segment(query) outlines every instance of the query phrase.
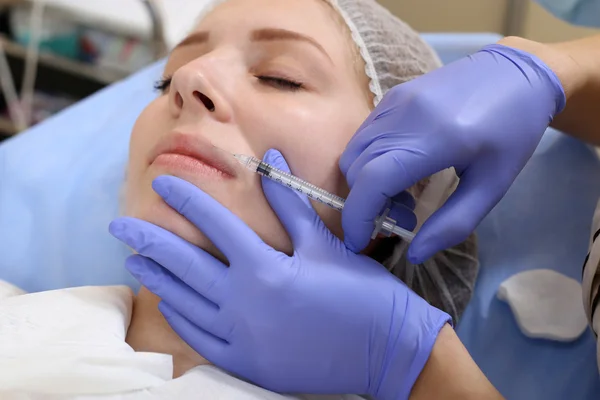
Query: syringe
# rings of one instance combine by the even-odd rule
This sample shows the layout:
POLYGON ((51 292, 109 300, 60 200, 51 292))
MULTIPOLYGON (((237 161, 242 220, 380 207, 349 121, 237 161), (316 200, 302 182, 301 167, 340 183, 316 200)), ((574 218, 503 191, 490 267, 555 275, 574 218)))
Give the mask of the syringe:
MULTIPOLYGON (((248 169, 252 171, 299 192, 314 200, 340 211, 344 209, 345 199, 330 193, 312 184, 262 161, 255 157, 238 154, 234 154, 235 158, 248 169)), ((390 237, 393 234, 397 235, 408 242, 414 240, 415 234, 396 225, 396 221, 388 216, 389 211, 388 207, 382 215, 377 217, 374 222, 375 228, 371 237, 374 238, 380 233, 390 237)))

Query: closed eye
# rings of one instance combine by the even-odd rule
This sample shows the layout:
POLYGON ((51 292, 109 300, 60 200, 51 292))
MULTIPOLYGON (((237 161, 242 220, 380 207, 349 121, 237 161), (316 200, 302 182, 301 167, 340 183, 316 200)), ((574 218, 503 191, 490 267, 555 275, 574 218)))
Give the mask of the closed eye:
POLYGON ((291 91, 298 91, 304 88, 304 85, 300 82, 284 78, 269 76, 257 76, 257 79, 262 83, 269 86, 273 87, 277 89, 291 91))
MULTIPOLYGON (((303 88, 305 86, 300 82, 284 78, 269 76, 257 76, 258 80, 262 83, 278 89, 292 91, 297 91, 303 88)), ((164 92, 168 91, 172 81, 172 77, 167 76, 157 81, 154 85, 154 89, 158 91, 164 92)))

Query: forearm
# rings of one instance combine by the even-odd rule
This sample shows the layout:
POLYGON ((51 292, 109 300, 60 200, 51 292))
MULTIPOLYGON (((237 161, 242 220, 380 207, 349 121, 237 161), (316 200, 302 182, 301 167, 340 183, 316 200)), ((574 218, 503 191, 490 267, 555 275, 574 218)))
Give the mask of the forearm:
POLYGON ((502 397, 484 375, 472 359, 452 328, 446 325, 440 332, 428 361, 414 386, 410 396, 411 400, 429 399, 468 400, 472 399, 483 400, 502 399, 502 397))
POLYGON ((553 44, 543 44, 516 37, 508 37, 503 39, 498 43, 520 49, 535 55, 543 61, 556 73, 564 88, 567 101, 565 109, 555 117, 551 125, 557 129, 591 143, 600 144, 600 113, 597 108, 600 103, 600 35, 597 35, 577 40, 553 44))

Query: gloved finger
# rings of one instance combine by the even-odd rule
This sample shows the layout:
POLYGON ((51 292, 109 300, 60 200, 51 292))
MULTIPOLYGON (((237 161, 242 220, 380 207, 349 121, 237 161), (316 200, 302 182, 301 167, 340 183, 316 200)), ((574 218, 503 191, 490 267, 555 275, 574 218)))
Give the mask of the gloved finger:
POLYGON ((356 158, 345 175, 349 186, 352 188, 365 167, 373 161, 386 155, 393 154, 393 156, 387 159, 389 164, 385 166, 385 169, 391 169, 397 174, 403 173, 413 175, 413 181, 407 186, 401 188, 396 194, 402 190, 406 190, 418 181, 450 166, 451 162, 451 152, 440 153, 439 149, 435 149, 433 145, 421 142, 418 144, 419 150, 413 148, 405 149, 400 146, 397 138, 389 139, 385 137, 387 127, 380 124, 374 123, 365 130, 366 133, 374 137, 380 137, 376 140, 371 142, 356 158), (435 153, 435 157, 431 156, 435 153))
POLYGON ((362 142, 358 142, 358 140, 353 138, 348 144, 346 148, 342 154, 338 163, 340 169, 345 176, 347 176, 349 170, 356 159, 364 149, 367 144, 363 144, 362 142))
MULTIPOLYGON (((263 177, 262 182, 264 193, 270 205, 277 215, 290 237, 295 248, 300 248, 305 243, 316 239, 325 228, 319 216, 314 209, 306 196, 273 181, 263 177)), ((281 153, 272 149, 267 152, 263 158, 266 162, 286 172, 291 172, 281 153)))
POLYGON ((225 265, 203 250, 193 245, 174 234, 162 228, 143 220, 129 217, 120 217, 109 224, 109 232, 118 239, 122 241, 141 255, 152 259, 202 295, 216 303, 220 302, 221 298, 220 284, 229 271, 225 265))
POLYGON ((200 229, 227 258, 233 266, 236 260, 243 261, 250 257, 254 259, 261 259, 264 255, 265 244, 259 236, 238 217, 206 193, 190 183, 172 176, 159 176, 152 182, 152 187, 163 199, 169 205, 200 229))
POLYGON ((345 237, 345 244, 351 251, 358 252, 365 248, 368 244, 374 227, 374 220, 382 211, 388 199, 405 190, 420 180, 431 175, 445 168, 436 163, 424 163, 421 155, 417 155, 413 152, 401 151, 390 151, 372 160, 363 167, 349 193, 342 215, 342 225, 345 237))
POLYGON ((466 240, 483 219, 500 200, 510 186, 510 182, 503 182, 501 177, 491 177, 489 173, 496 166, 489 162, 493 165, 474 165, 465 171, 462 176, 457 188, 443 206, 438 210, 425 222, 409 248, 408 257, 411 263, 419 264, 431 257, 437 252, 452 247, 466 240))
MULTIPOLYGON (((398 150, 398 143, 393 143, 389 146, 383 146, 382 143, 387 140, 384 138, 380 138, 375 142, 371 141, 361 152, 355 156, 353 161, 346 170, 345 175, 349 187, 352 188, 365 166, 375 159, 380 157, 390 151, 398 150)), ((370 126, 367 132, 369 132, 375 127, 370 126)), ((372 134, 375 134, 374 130, 372 134)))
POLYGON ((219 307, 198 293, 162 267, 154 261, 141 255, 132 255, 126 259, 125 267, 141 284, 164 301, 170 304, 182 315, 192 323, 215 336, 225 340, 231 329, 219 321, 219 307))
POLYGON ((397 225, 401 227, 410 231, 414 230, 417 224, 417 218, 413 211, 413 210, 402 204, 398 203, 392 203, 390 211, 388 216, 396 221, 397 225))
POLYGON ((415 200, 411 193, 407 191, 403 191, 391 198, 392 204, 393 205, 399 204, 411 210, 412 211, 414 211, 416 204, 415 200))
POLYGON ((189 321, 172 307, 164 301, 160 301, 158 308, 165 318, 168 323, 179 336, 191 347, 209 361, 217 366, 226 367, 226 362, 229 357, 229 343, 218 338, 198 327, 189 321))
POLYGON ((416 226, 418 221, 416 216, 414 213, 414 209, 416 204, 413 196, 406 190, 391 198, 384 207, 390 209, 388 216, 395 220, 399 226, 412 231, 416 226))
POLYGON ((382 126, 381 120, 392 113, 393 108, 387 100, 390 93, 389 91, 379 104, 370 114, 361 125, 349 142, 340 158, 339 165, 340 169, 346 177, 349 170, 359 156, 364 153, 368 146, 373 142, 374 138, 379 138, 385 135, 385 130, 382 126))

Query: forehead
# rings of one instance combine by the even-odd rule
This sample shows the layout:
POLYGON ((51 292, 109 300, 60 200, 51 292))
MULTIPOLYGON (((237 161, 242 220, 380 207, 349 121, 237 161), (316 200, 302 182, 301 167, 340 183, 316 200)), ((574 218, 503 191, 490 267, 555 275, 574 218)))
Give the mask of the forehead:
POLYGON ((347 65, 345 58, 352 53, 350 48, 351 42, 349 36, 340 23, 340 18, 335 11, 323 0, 227 0, 210 12, 199 22, 194 31, 209 31, 212 39, 218 40, 237 36, 241 38, 254 30, 265 28, 283 29, 293 31, 311 37, 323 47, 332 59, 338 59, 347 65))

